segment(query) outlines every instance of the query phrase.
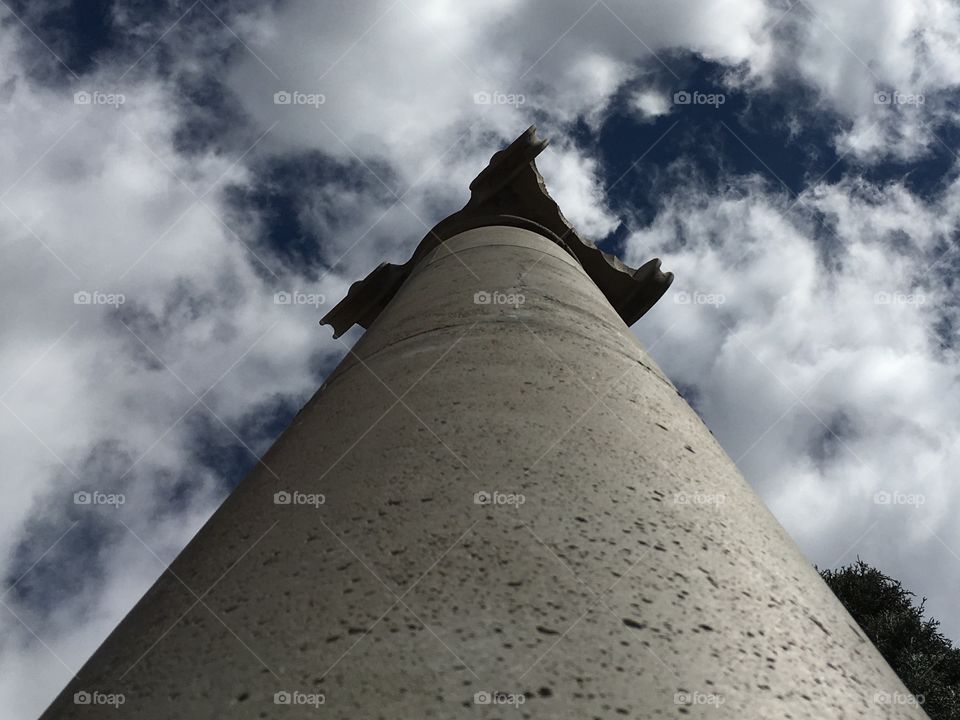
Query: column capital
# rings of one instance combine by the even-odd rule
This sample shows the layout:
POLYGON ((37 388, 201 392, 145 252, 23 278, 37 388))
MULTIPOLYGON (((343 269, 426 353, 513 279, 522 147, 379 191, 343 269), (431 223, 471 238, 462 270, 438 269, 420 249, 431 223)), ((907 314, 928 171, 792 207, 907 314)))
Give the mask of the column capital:
POLYGON ((651 259, 639 268, 632 268, 582 237, 563 215, 558 205, 550 196, 534 160, 549 142, 538 137, 535 126, 531 126, 506 148, 495 153, 487 165, 470 184, 471 196, 466 205, 434 226, 421 241, 409 260, 401 266, 383 262, 364 278, 351 286, 346 297, 324 316, 320 323, 331 325, 337 338, 356 323, 367 329, 390 301, 416 265, 449 237, 473 228, 494 225, 516 226, 538 232, 559 245, 577 260, 627 325, 632 325, 655 304, 671 284, 674 275, 660 271, 660 259, 651 259))

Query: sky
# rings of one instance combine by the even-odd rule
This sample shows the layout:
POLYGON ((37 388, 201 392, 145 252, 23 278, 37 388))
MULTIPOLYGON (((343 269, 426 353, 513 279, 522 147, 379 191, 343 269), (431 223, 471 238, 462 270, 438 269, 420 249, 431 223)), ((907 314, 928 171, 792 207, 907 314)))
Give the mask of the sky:
POLYGON ((0 0, 0 450, 5 461, 0 483, 0 714, 11 719, 36 717, 178 553, 347 352, 318 319, 378 263, 404 263, 429 227, 467 202, 469 182, 498 150, 534 122, 552 145, 536 160, 551 193, 580 233, 635 267, 655 255, 676 278, 668 294, 632 328, 812 563, 828 569, 863 558, 923 598, 949 638, 960 641, 960 624, 951 601, 960 590, 960 408, 957 302, 960 109, 960 8, 947 0, 585 0, 185 1, 0 0), (297 302, 277 302, 278 293, 297 293, 297 302))

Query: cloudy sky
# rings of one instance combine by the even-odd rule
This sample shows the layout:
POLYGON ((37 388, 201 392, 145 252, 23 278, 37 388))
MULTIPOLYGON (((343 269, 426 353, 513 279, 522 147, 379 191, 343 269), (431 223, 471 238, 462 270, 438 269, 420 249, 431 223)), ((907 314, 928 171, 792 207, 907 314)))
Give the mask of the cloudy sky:
POLYGON ((671 291, 634 329, 812 562, 829 568, 861 558, 905 582, 958 641, 960 624, 951 601, 960 591, 960 389, 957 378, 960 181, 957 176, 960 105, 960 11, 948 0, 549 0, 370 0, 359 2, 1 0, 0 5, 0 296, 0 445, 5 463, 0 483, 0 715, 35 718, 248 470, 346 351, 317 319, 380 261, 404 262, 428 227, 465 203, 468 183, 496 151, 533 122, 553 143, 538 161, 550 190, 580 232, 634 266, 656 255, 677 276, 671 291), (123 495, 120 507, 76 504, 76 492, 123 495), (277 304, 275 293, 297 291, 313 302, 277 304))

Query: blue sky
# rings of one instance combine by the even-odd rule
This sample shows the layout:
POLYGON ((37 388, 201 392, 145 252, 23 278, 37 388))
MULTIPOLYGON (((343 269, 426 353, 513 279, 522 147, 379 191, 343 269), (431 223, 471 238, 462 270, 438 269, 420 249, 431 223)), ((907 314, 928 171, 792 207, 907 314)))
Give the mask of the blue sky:
POLYGON ((668 295, 632 329, 693 405, 812 563, 831 568, 863 557, 922 595, 950 638, 960 638, 951 600, 960 590, 960 508, 956 270, 960 267, 957 162, 960 11, 951 2, 877 0, 552 2, 403 0, 336 4, 306 2, 10 2, 0 3, 0 249, 5 322, 0 325, 0 440, 5 460, 0 548, 5 586, 0 613, 0 705, 6 718, 35 717, 215 509, 346 352, 318 319, 379 261, 405 262, 427 228, 465 204, 469 182, 495 152, 533 122, 553 143, 537 161, 549 189, 581 233, 635 266, 656 255, 677 277, 668 295), (76 504, 75 492, 124 495, 120 507, 76 504), (276 292, 322 294, 323 304, 277 305, 276 292), (303 102, 275 103, 285 91, 303 102))

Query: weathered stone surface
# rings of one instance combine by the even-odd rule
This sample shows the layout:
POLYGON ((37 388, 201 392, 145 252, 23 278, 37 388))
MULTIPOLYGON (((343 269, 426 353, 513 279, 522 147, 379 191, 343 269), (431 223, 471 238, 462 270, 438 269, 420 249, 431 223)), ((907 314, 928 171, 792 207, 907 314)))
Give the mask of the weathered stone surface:
POLYGON ((555 243, 521 227, 483 227, 458 234, 423 258, 361 340, 266 455, 50 708, 44 718, 620 718, 924 718, 916 707, 883 700, 906 697, 906 690, 745 482, 723 451, 574 258, 555 243), (126 703, 117 711, 72 704, 74 692, 124 692, 126 703), (275 503, 277 492, 323 495, 323 504, 275 503), (300 692, 324 705, 274 704, 277 692, 300 692), (518 705, 482 703, 494 691, 518 705))

